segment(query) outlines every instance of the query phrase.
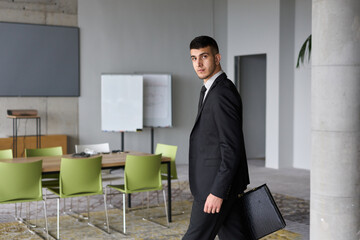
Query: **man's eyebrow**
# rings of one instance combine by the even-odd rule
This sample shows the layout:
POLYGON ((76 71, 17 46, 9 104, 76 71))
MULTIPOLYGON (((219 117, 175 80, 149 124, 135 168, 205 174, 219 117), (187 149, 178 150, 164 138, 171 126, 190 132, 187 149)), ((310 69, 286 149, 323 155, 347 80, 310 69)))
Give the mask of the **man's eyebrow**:
MULTIPOLYGON (((204 52, 198 55, 199 56, 206 55, 210 55, 209 54, 208 52, 204 52)), ((193 57, 198 57, 194 55, 191 55, 191 59, 193 57)))
POLYGON ((206 55, 207 54, 208 55, 210 53, 206 52, 201 53, 199 56, 206 55))

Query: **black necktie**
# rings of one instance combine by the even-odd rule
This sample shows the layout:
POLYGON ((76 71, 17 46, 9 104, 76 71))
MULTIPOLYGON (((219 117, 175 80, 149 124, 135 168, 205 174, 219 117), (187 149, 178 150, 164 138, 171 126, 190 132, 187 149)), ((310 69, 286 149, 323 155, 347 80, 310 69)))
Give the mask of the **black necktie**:
POLYGON ((203 85, 201 89, 199 101, 198 108, 198 112, 199 112, 203 103, 204 97, 206 90, 207 90, 205 86, 203 85))

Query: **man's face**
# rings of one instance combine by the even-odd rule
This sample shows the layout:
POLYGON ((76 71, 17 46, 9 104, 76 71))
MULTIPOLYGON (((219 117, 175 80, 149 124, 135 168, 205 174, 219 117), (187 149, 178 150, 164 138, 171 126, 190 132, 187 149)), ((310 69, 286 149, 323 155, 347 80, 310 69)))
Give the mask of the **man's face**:
POLYGON ((220 66, 220 61, 221 57, 219 53, 214 55, 210 46, 207 47, 198 49, 192 49, 190 50, 191 58, 193 65, 195 71, 200 79, 202 79, 206 81, 210 78, 217 72, 221 69, 220 66))

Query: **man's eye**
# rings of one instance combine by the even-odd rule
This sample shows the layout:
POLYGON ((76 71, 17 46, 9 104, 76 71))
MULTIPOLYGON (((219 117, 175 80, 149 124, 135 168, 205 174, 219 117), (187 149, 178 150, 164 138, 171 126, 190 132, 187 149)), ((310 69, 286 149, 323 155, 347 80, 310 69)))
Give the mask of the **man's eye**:
POLYGON ((194 57, 192 57, 191 60, 194 61, 197 59, 194 57))
POLYGON ((202 58, 205 59, 207 58, 207 55, 203 55, 202 58))

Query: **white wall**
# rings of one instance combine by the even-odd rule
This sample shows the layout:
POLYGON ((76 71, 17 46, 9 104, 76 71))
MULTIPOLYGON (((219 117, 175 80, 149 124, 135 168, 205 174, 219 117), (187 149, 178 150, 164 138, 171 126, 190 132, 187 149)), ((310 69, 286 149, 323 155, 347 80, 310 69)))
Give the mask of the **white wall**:
POLYGON ((230 79, 234 79, 234 57, 240 55, 261 54, 265 53, 267 56, 266 114, 266 167, 275 168, 279 168, 279 57, 280 19, 280 0, 228 0, 228 51, 227 72, 230 79))
MULTIPOLYGON (((197 1, 187 0, 154 0, 150 1, 136 0, 78 0, 78 11, 81 42, 81 96, 79 100, 79 128, 80 144, 87 144, 109 141, 112 149, 120 149, 120 133, 103 133, 100 129, 101 120, 100 111, 100 73, 131 73, 135 72, 162 73, 172 73, 173 87, 173 128, 165 129, 155 129, 155 142, 179 145, 177 160, 180 163, 188 163, 188 141, 190 132, 196 117, 197 103, 201 85, 201 81, 196 76, 192 68, 189 56, 189 43, 196 36, 205 34, 213 36, 214 32, 214 6, 223 6, 210 0, 201 0, 197 1)), ((125 133, 125 149, 150 152, 150 130, 146 129, 140 133, 125 133)), ((224 21, 220 10, 217 17, 220 21, 224 21)), ((222 37, 222 41, 227 38, 222 37)))
POLYGON ((227 47, 228 31, 228 11, 228 0, 213 0, 214 8, 213 6, 214 22, 213 28, 214 36, 219 46, 219 50, 221 54, 221 65, 223 69, 227 69, 227 57, 228 51, 227 47))
MULTIPOLYGON (((295 69, 294 75, 294 139, 293 166, 296 168, 310 169, 311 163, 310 164, 311 152, 311 62, 307 62, 307 57, 303 64, 297 69, 295 69)), ((295 52, 294 56, 296 61, 300 49, 306 38, 311 34, 312 14, 312 0, 296 0, 295 11, 295 52)))

